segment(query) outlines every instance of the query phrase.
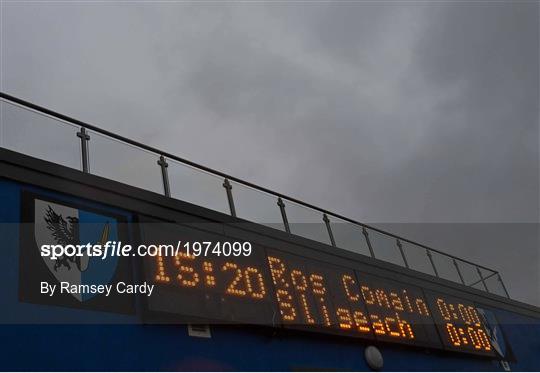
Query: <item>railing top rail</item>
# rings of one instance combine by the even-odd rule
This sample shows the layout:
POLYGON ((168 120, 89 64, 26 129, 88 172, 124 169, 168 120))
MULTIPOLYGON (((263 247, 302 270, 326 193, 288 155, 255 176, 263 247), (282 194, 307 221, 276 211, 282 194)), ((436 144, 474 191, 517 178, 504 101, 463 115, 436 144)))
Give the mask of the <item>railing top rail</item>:
POLYGON ((58 119, 67 122, 77 125, 102 134, 145 150, 188 165, 204 171, 236 182, 252 188, 298 204, 303 206, 340 219, 348 222, 389 236, 439 254, 483 269, 495 274, 499 272, 492 269, 455 256, 414 241, 355 220, 310 204, 297 199, 238 178, 191 161, 175 155, 125 137, 80 120, 65 115, 24 100, 6 93, 0 91, 0 98, 17 104, 58 119))

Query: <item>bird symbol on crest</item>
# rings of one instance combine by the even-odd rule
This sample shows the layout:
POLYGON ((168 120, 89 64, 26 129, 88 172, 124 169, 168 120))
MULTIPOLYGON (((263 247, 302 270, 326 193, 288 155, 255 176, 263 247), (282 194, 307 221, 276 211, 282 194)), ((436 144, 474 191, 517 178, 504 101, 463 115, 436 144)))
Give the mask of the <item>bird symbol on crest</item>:
MULTIPOLYGON (((80 244, 79 235, 80 224, 78 217, 67 216, 65 220, 62 215, 55 212, 50 205, 49 205, 44 218, 48 228, 52 233, 52 235, 58 244, 65 246, 68 245, 74 245, 75 247, 80 244)), ((58 272, 58 269, 64 267, 70 271, 74 263, 80 272, 85 271, 88 267, 89 258, 86 254, 82 256, 72 255, 73 256, 63 255, 55 261, 54 270, 58 272)), ((100 239, 96 244, 103 244, 108 241, 109 231, 109 223, 107 222, 104 227, 100 239)))

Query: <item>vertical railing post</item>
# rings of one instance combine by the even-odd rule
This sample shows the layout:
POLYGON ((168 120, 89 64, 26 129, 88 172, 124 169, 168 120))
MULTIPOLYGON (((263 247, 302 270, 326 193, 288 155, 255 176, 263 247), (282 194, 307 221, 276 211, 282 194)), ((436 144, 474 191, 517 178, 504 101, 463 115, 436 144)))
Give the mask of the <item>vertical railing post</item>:
POLYGON ((465 282, 460 269, 458 264, 456 260, 457 259, 453 259, 453 263, 459 276, 460 280, 463 285, 465 285, 465 282))
POLYGON ((83 170, 81 170, 85 173, 89 173, 89 162, 88 141, 90 140, 90 136, 86 133, 86 129, 83 127, 81 127, 79 132, 76 133, 77 137, 79 137, 81 142, 81 146, 82 166, 83 170))
POLYGON ((489 291, 483 276, 481 272, 479 267, 477 266, 476 265, 476 269, 481 281, 486 292, 490 292, 489 291))
POLYGON ((362 227, 362 232, 365 237, 366 242, 368 246, 369 251, 372 258, 376 258, 374 251, 369 238, 369 235, 365 227, 362 227))
POLYGON ((228 178, 224 178, 223 186, 226 190, 227 197, 231 216, 236 217, 236 213, 234 201, 232 193, 232 186, 228 178))
POLYGON ((171 196, 170 189, 168 174, 168 164, 164 156, 162 154, 157 162, 157 163, 161 168, 162 178, 164 193, 165 196, 169 197, 171 196))
POLYGON ((279 206, 283 222, 285 229, 287 233, 291 233, 291 232, 285 209, 285 205, 281 197, 278 197, 277 204, 279 206))
POLYGON ((396 239, 396 241, 397 247, 398 247, 402 257, 404 263, 406 268, 410 268, 404 252, 401 241, 398 239, 396 239))
POLYGON ((326 213, 324 213, 323 216, 323 220, 326 226, 327 231, 330 239, 331 245, 335 247, 336 245, 332 230, 331 228, 330 221, 326 213))
POLYGON ((497 273, 498 280, 500 283, 506 295, 506 297, 510 299, 510 297, 506 287, 499 273, 497 273))
POLYGON ((430 262, 434 271, 435 276, 438 277, 439 277, 439 275, 434 261, 432 257, 430 250, 426 249, 426 255, 427 255, 430 262))

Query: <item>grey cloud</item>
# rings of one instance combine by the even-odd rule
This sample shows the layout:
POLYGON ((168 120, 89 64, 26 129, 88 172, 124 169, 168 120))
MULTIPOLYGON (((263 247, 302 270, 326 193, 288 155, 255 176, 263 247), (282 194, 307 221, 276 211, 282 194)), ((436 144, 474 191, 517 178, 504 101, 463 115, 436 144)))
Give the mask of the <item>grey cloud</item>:
MULTIPOLYGON (((378 223, 416 222, 485 223, 537 223, 539 206, 538 143, 539 62, 538 4, 534 2, 406 3, 229 4, 57 4, 3 3, 2 50, 2 90, 206 165, 362 221, 378 223)), ((465 256, 482 246, 481 262, 505 269, 518 289, 522 286, 514 266, 507 266, 507 245, 480 246, 473 233, 464 229, 459 242, 441 230, 423 234, 409 228, 410 234, 465 256)), ((538 249, 529 233, 516 238, 524 268, 532 272, 539 272, 538 249)), ((538 302, 538 288, 518 293, 522 299, 538 302)))

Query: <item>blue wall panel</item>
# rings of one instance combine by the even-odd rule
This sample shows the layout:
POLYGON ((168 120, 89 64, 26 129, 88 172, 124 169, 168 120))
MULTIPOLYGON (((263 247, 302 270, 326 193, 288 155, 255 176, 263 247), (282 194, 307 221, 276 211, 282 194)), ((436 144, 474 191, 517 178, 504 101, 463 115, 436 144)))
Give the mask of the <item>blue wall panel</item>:
MULTIPOLYGON (((8 370, 195 370, 369 370, 363 358, 364 345, 362 341, 344 340, 317 335, 298 334, 274 335, 269 329, 259 330, 246 328, 212 327, 212 339, 188 337, 185 325, 137 325, 138 315, 110 315, 109 323, 133 323, 133 325, 43 325, 31 324, 9 325, 9 320, 15 320, 23 314, 27 320, 33 313, 62 315, 64 322, 83 313, 90 322, 97 314, 103 321, 103 313, 50 306, 19 303, 17 290, 18 268, 19 232, 17 226, 20 221, 20 196, 21 186, 13 182, 0 180, 0 234, 2 238, 2 258, 4 270, 0 274, 0 291, 2 295, 2 304, 0 332, 0 369, 8 370)), ((498 361, 462 354, 402 347, 398 345, 380 345, 385 361, 385 370, 430 370, 471 371, 502 370, 498 361)), ((501 310, 494 310, 517 359, 511 366, 516 370, 540 370, 540 326, 537 320, 501 310)), ((110 210, 123 215, 130 221, 129 213, 115 209, 110 210)), ((72 198, 49 192, 53 196, 68 201, 72 198)), ((91 202, 77 200, 89 207, 97 205, 91 202)))

